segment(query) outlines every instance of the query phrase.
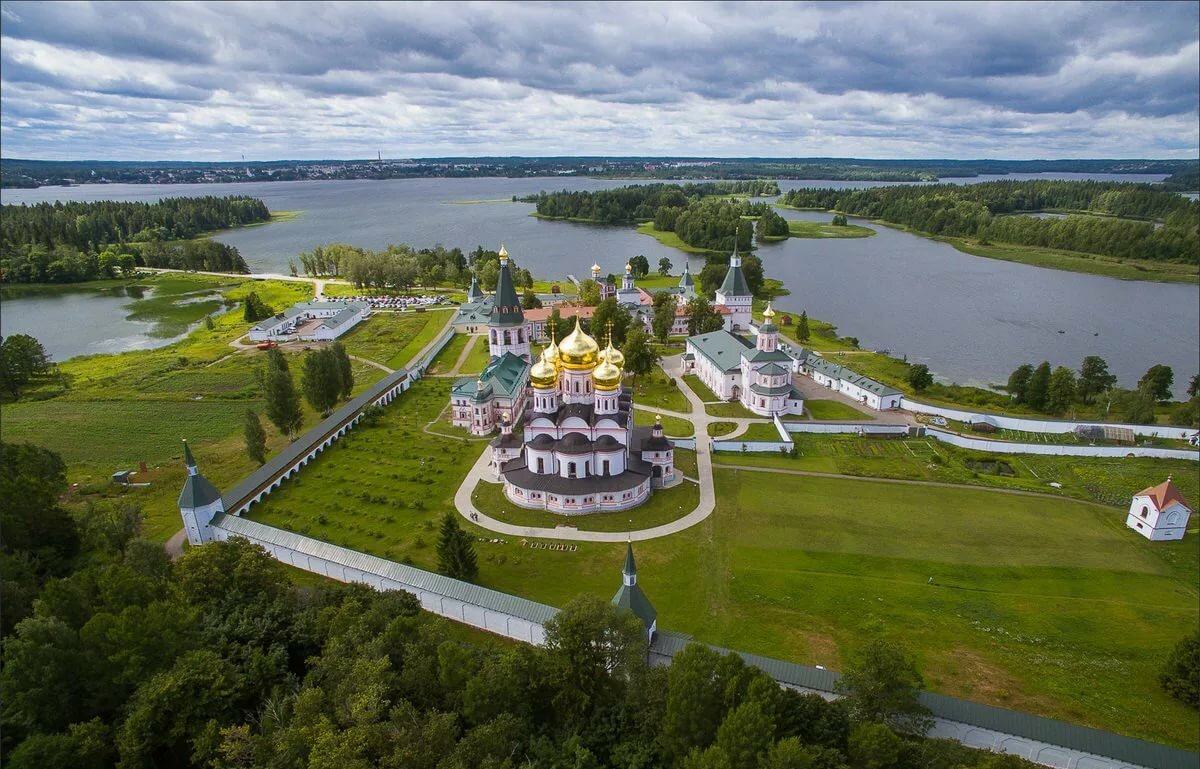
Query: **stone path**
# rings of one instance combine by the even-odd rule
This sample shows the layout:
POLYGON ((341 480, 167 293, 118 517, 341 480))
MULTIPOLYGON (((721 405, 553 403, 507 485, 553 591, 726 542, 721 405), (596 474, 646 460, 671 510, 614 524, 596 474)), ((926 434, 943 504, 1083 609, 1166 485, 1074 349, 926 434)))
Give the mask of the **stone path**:
POLYGON ((378 368, 388 373, 394 373, 394 370, 380 363, 373 360, 354 355, 348 355, 349 358, 378 368))
MULTIPOLYGON (((486 529, 509 536, 577 541, 604 542, 644 541, 671 535, 687 529, 705 520, 712 514, 716 503, 712 469, 712 460, 707 433, 708 423, 720 421, 734 421, 709 416, 704 412, 702 402, 681 379, 681 355, 675 355, 661 361, 664 371, 675 380, 680 390, 694 407, 693 415, 646 407, 649 410, 686 419, 694 423, 697 437, 696 449, 700 499, 698 505, 688 515, 666 524, 646 529, 624 532, 602 532, 580 531, 568 526, 550 528, 521 526, 505 523, 484 514, 475 507, 471 498, 479 481, 495 482, 493 470, 490 465, 490 451, 485 450, 468 473, 455 495, 455 507, 464 518, 486 529)), ((636 516, 636 507, 632 512, 636 516)))
POLYGON ((181 528, 165 543, 164 548, 170 560, 173 561, 177 560, 181 557, 184 543, 186 542, 185 530, 181 528))
POLYGON ((471 352, 481 338, 487 338, 476 335, 471 335, 468 339, 467 343, 457 359, 449 373, 452 375, 459 375, 461 367, 463 366, 471 352))

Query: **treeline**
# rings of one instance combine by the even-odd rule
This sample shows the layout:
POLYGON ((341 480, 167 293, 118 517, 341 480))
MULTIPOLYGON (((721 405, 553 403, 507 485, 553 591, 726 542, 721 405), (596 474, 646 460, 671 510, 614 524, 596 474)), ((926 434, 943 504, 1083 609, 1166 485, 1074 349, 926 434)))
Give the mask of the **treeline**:
POLYGON ((1192 263, 1200 263, 1200 204, 1153 185, 1082 181, 1003 181, 978 184, 881 187, 861 190, 793 189, 781 197, 780 202, 794 207, 828 209, 904 225, 929 234, 978 238, 982 242, 997 242, 1064 249, 1116 257, 1192 263), (1106 216, 1072 216, 1044 219, 1010 214, 1048 210, 1083 211, 1106 216), (1164 223, 1158 230, 1152 223, 1105 217, 1125 217, 1160 220, 1164 223))
MULTIPOLYGON (((298 255, 299 266, 294 259, 289 261, 292 274, 346 278, 358 288, 380 290, 410 290, 415 286, 468 286, 473 274, 478 277, 482 288, 487 291, 495 290, 499 271, 499 253, 479 246, 467 255, 459 248, 448 249, 440 245, 429 248, 416 249, 406 244, 390 244, 383 250, 369 250, 347 244, 328 244, 298 255)), ((510 259, 510 271, 517 287, 532 288, 533 278, 529 270, 520 268, 510 259)))
POLYGON ((751 180, 696 183, 692 184, 665 184, 633 185, 609 190, 545 192, 521 200, 537 203, 537 214, 545 217, 578 219, 607 224, 628 224, 655 219, 660 208, 668 207, 685 208, 691 203, 705 197, 730 195, 773 196, 781 194, 778 184, 771 180, 751 180))
POLYGON ((109 201, 5 205, 0 220, 0 277, 7 283, 69 283, 127 275, 140 266, 227 272, 249 272, 246 264, 235 247, 207 240, 193 239, 205 232, 269 220, 270 214, 262 200, 246 197, 209 197, 197 198, 171 198, 155 203, 109 201))
POLYGON ((1162 182, 1163 187, 1169 190, 1180 192, 1195 192, 1200 191, 1200 167, 1195 167, 1179 171, 1174 173, 1162 182))
POLYGON ((736 655, 689 645, 668 668, 647 665, 645 629, 634 616, 594 597, 578 597, 547 623, 545 645, 498 644, 423 613, 414 595, 325 580, 308 588, 292 586, 287 568, 242 537, 192 548, 172 563, 160 543, 141 538, 141 510, 111 502, 72 515, 57 502, 68 484, 60 457, 30 445, 0 444, 0 489, 5 495, 3 669, 0 673, 0 745, 8 767, 232 768, 393 767, 416 769, 715 768, 1033 769, 1026 761, 922 737, 930 722, 916 697, 923 680, 902 648, 877 640, 852 659, 842 679, 843 700, 834 701, 784 688, 736 655))

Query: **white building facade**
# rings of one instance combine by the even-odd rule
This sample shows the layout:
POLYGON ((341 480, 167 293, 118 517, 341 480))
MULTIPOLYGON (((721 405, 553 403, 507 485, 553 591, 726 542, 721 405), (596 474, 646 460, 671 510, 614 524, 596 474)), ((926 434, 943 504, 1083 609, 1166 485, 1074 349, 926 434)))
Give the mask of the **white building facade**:
POLYGON ((1133 496, 1126 522, 1127 526, 1152 541, 1178 540, 1183 538, 1192 511, 1186 503, 1170 477, 1164 483, 1145 489, 1133 496))
POLYGON ((295 339, 303 341, 332 341, 348 331, 370 315, 370 307, 366 302, 352 301, 310 301, 300 303, 257 324, 249 330, 249 339, 254 342, 274 341, 279 342, 295 339))

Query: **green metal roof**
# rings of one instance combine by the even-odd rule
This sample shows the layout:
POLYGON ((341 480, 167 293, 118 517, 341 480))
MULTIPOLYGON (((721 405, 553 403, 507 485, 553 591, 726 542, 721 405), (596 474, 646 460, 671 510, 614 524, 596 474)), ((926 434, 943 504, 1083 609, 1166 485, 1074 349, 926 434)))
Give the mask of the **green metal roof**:
POLYGON ((771 363, 758 370, 758 373, 771 376, 785 375, 790 371, 775 363, 771 363))
POLYGON ((633 586, 622 584, 610 602, 617 607, 630 610, 634 615, 640 619, 647 630, 654 626, 658 614, 636 582, 633 586))
POLYGON ((536 602, 345 548, 233 515, 221 514, 214 518, 212 525, 234 534, 294 550, 300 553, 364 571, 412 587, 520 618, 533 623, 543 624, 559 613, 556 608, 536 602))
POLYGON ((742 355, 753 346, 741 337, 724 330, 719 330, 691 337, 687 340, 701 354, 724 372, 732 371, 740 367, 742 355))
POLYGON ((747 296, 752 295, 750 291, 738 258, 738 254, 735 237, 735 244, 733 256, 723 282, 719 290, 720 293, 726 296, 747 296))
POLYGON ((501 259, 496 290, 494 294, 494 302, 488 324, 495 326, 510 326, 519 325, 524 322, 523 310, 511 276, 510 265, 508 259, 501 259))
POLYGON ((198 474, 194 475, 188 474, 178 499, 178 508, 200 508, 211 504, 220 499, 222 495, 218 489, 202 475, 198 474))
POLYGON ((766 386, 756 383, 752 383, 749 388, 753 393, 764 396, 770 396, 789 395, 793 388, 789 385, 783 385, 772 387, 766 386))

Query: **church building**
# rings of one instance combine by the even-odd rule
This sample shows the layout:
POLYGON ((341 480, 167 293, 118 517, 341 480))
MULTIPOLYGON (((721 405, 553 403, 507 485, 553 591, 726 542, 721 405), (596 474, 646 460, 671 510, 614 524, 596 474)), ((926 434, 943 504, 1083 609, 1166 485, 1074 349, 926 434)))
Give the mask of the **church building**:
POLYGON ((735 333, 724 329, 687 338, 684 366, 695 372, 704 384, 723 400, 737 401, 753 413, 766 417, 803 413, 803 397, 791 382, 792 358, 779 347, 779 332, 774 323, 775 312, 768 303, 754 343, 735 333))
MULTIPOLYGON (((487 323, 490 362, 477 377, 468 377, 457 380, 452 387, 450 397, 452 424, 468 429, 474 436, 491 434, 504 419, 513 424, 522 417, 528 397, 528 386, 531 357, 531 334, 511 275, 507 250, 502 245, 499 252, 500 264, 496 290, 492 297, 487 323)), ((472 294, 479 290, 473 281, 472 294)))
POLYGON ((506 497, 517 505, 569 515, 625 510, 644 503, 654 488, 674 483, 673 445, 664 435, 660 419, 653 427, 634 426, 632 397, 622 386, 624 355, 609 343, 604 350, 582 329, 577 317, 574 330, 559 345, 551 342, 529 372, 531 401, 522 420, 501 420, 501 435, 492 441, 492 462, 503 482, 506 497), (519 434, 513 430, 521 423, 519 434))
POLYGON ((723 314, 725 322, 725 330, 732 332, 749 330, 752 318, 752 304, 753 296, 750 290, 742 268, 742 261, 738 251, 736 238, 735 236, 734 249, 725 278, 715 294, 715 305, 726 308, 728 312, 723 314))

